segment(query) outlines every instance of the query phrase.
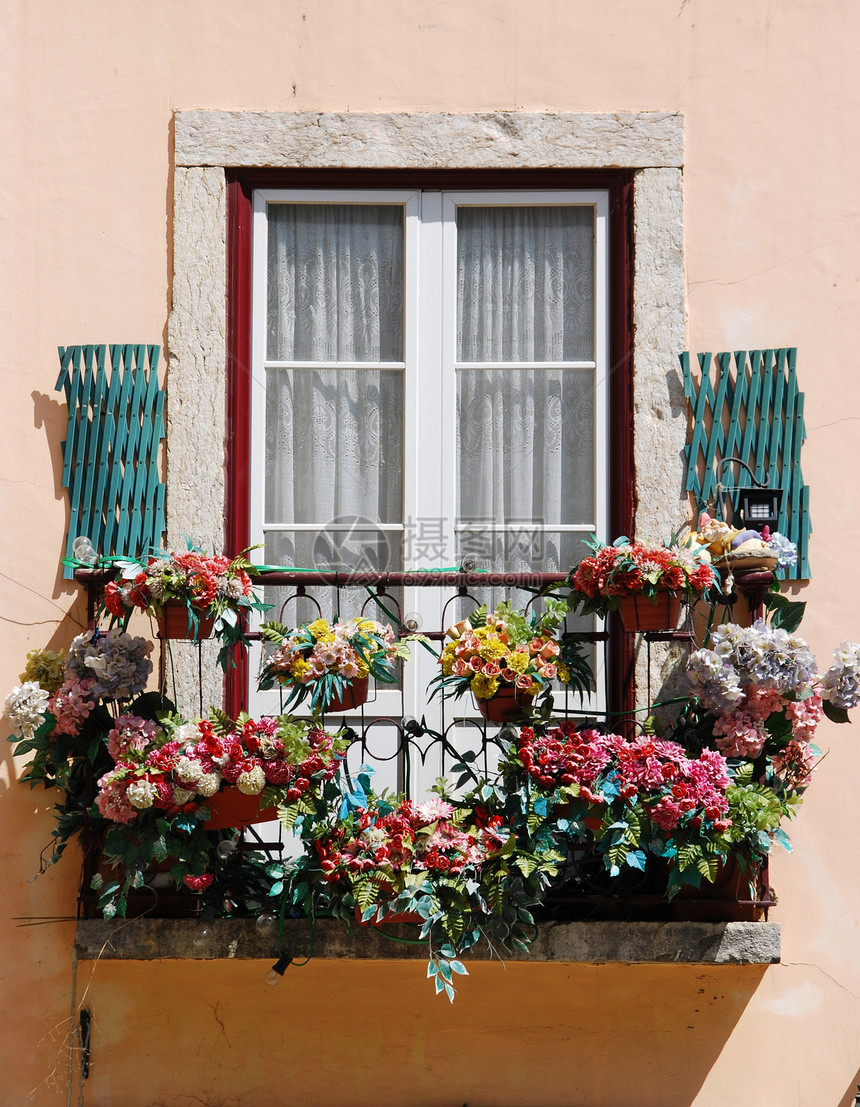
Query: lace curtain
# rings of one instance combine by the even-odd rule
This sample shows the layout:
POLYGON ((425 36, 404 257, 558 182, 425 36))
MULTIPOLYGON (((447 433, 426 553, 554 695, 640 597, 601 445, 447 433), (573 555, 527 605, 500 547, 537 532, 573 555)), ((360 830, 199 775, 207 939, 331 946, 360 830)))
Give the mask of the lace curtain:
POLYGON ((463 207, 458 214, 458 358, 461 363, 494 363, 494 367, 458 369, 458 518, 468 527, 459 532, 459 550, 486 566, 522 572, 535 567, 548 571, 567 569, 578 556, 579 534, 551 530, 553 526, 593 523, 595 506, 594 370, 528 367, 530 363, 588 362, 594 359, 594 219, 591 207, 463 207), (507 524, 505 532, 487 530, 486 524, 507 524))
MULTIPOLYGON (((403 209, 394 205, 320 204, 272 204, 269 209, 267 359, 304 366, 267 369, 266 444, 266 523, 316 525, 315 531, 274 530, 267 534, 267 560, 283 564, 392 569, 400 566, 400 538, 384 526, 403 522, 403 373, 381 365, 403 360, 403 209), (313 367, 319 362, 352 363, 351 367, 313 367)), ((482 366, 457 370, 458 519, 458 553, 475 555, 482 565, 515 570, 567 568, 580 536, 553 531, 551 527, 594 520, 594 375, 591 369, 529 367, 534 363, 588 362, 594 358, 594 226, 591 206, 459 207, 458 211, 457 292, 457 361, 482 366), (488 531, 486 524, 506 524, 506 532, 488 531), (535 523, 550 529, 536 536, 535 523)))
POLYGON ((341 568, 387 569, 396 567, 400 539, 377 529, 380 524, 402 521, 403 421, 403 373, 399 370, 376 368, 381 363, 403 360, 403 213, 400 207, 376 205, 288 204, 269 208, 267 328, 267 360, 304 363, 306 367, 267 369, 266 426, 266 524, 317 524, 319 531, 272 531, 267 534, 267 557, 279 564, 341 568), (315 362, 366 363, 366 368, 313 368, 315 362))

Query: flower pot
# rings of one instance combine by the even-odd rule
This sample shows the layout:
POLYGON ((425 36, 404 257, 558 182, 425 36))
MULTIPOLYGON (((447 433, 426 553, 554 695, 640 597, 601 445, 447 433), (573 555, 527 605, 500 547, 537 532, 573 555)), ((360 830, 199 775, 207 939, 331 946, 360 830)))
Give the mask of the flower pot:
POLYGON ((233 785, 222 789, 207 800, 206 804, 210 811, 210 819, 204 824, 207 831, 234 827, 239 828, 255 823, 277 820, 279 810, 275 804, 261 809, 261 794, 246 795, 233 785))
POLYGON ((519 692, 513 687, 501 687, 493 698, 489 700, 474 697, 480 714, 491 723, 502 724, 521 718, 529 712, 533 699, 532 695, 519 692))
POLYGON ((721 865, 713 882, 703 879, 699 888, 684 884, 672 901, 672 917, 677 921, 760 921, 764 916, 763 902, 770 898, 766 885, 766 876, 761 868, 748 868, 743 873, 734 856, 730 855, 725 863, 721 865))
POLYGON ((344 687, 340 695, 332 698, 323 710, 329 713, 343 713, 358 709, 367 701, 369 692, 369 677, 355 679, 348 685, 344 687))
POLYGON ((632 594, 623 597, 617 609, 625 629, 632 633, 650 631, 672 630, 676 628, 679 620, 681 604, 680 597, 667 591, 659 591, 655 597, 650 599, 641 594, 632 594))
POLYGON ((189 616, 189 608, 180 600, 166 600, 163 605, 156 613, 156 619, 159 635, 163 639, 178 640, 191 640, 195 641, 212 637, 214 619, 206 616, 195 609, 195 613, 198 617, 198 624, 196 628, 189 616))

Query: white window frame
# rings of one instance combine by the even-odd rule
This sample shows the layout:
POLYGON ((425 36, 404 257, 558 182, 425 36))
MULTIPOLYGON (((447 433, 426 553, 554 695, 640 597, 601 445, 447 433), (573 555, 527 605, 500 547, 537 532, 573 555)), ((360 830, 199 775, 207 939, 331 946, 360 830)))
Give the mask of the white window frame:
MULTIPOLYGON (((273 362, 266 357, 266 312, 268 209, 270 204, 394 204, 404 208, 404 362, 330 364, 339 368, 379 368, 404 372, 404 436, 403 511, 400 525, 380 524, 380 531, 404 531, 408 520, 440 519, 451 546, 449 553, 434 559, 418 551, 404 568, 431 569, 454 564, 457 497, 456 417, 458 369, 470 367, 456 362, 456 309, 457 209, 462 206, 589 206, 595 210, 594 361, 584 362, 521 363, 523 367, 592 369, 595 379, 595 517, 580 525, 546 525, 545 530, 606 534, 608 511, 608 350, 609 346, 608 193, 604 190, 448 190, 308 190, 258 189, 254 191, 253 223, 251 377, 250 542, 262 542, 265 529, 274 529, 264 520, 266 373, 283 368, 326 368, 329 363, 273 362), (440 296, 422 291, 440 289, 440 296)), ((426 703, 426 684, 435 671, 427 652, 418 648, 404 671, 404 694, 407 714, 431 714, 426 703)), ((449 597, 442 589, 417 588, 404 590, 404 612, 420 610, 426 628, 441 626, 442 608, 449 597)), ((259 646, 251 657, 248 698, 252 715, 278 711, 277 692, 256 692, 259 646)), ((381 688, 365 710, 371 716, 399 716, 400 692, 381 688)), ((447 714, 476 714, 464 700, 447 714)), ((315 524, 283 524, 283 530, 319 529, 315 524)), ((479 363, 479 368, 492 368, 492 363, 479 363)), ((598 674, 598 689, 603 687, 602 674, 598 674)), ((602 651, 596 653, 602 666, 602 651)))

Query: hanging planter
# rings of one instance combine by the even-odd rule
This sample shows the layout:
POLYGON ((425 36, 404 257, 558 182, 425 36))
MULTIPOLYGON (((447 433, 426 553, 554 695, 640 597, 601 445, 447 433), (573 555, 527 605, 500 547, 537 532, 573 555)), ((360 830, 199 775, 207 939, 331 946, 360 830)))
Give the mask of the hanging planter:
POLYGON ((649 599, 640 593, 623 596, 617 609, 625 629, 632 633, 650 631, 675 630, 680 617, 681 601, 679 596, 667 591, 658 591, 655 597, 649 599))
POLYGON ((243 793, 234 785, 218 791, 206 801, 210 811, 210 818, 205 824, 205 830, 213 830, 229 828, 241 828, 251 824, 275 820, 279 817, 277 804, 261 808, 261 794, 250 795, 243 793))
POLYGON ((156 619, 159 635, 163 639, 196 641, 210 638, 213 632, 214 618, 203 615, 196 608, 193 614, 197 616, 196 625, 190 610, 182 600, 166 600, 161 608, 156 611, 156 619))
POLYGON ((367 701, 369 693, 369 677, 354 679, 350 684, 345 686, 339 695, 335 695, 324 710, 328 713, 344 713, 358 709, 367 701))
POLYGON ((481 715, 491 723, 502 724, 521 718, 529 712, 534 697, 530 694, 520 693, 513 687, 501 687, 490 700, 475 697, 475 701, 481 715))

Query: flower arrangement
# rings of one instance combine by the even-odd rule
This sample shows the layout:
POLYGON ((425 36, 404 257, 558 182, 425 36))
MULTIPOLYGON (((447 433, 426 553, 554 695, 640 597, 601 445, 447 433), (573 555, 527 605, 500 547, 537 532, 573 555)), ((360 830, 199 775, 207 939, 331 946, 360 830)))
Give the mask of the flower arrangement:
POLYGON ((782 777, 787 787, 802 788, 809 781, 816 752, 812 743, 818 723, 825 714, 834 722, 848 722, 847 709, 860 703, 860 646, 844 641, 834 652, 835 662, 820 679, 815 659, 803 638, 758 620, 751 628, 725 624, 712 633, 710 648, 697 650, 691 657, 686 676, 700 730, 705 726, 714 745, 728 757, 749 760, 765 755, 773 771, 782 777))
POLYGON ((504 689, 513 689, 523 705, 533 697, 549 697, 553 680, 570 685, 575 691, 588 692, 594 683, 590 668, 573 638, 559 644, 557 633, 569 609, 564 600, 546 598, 544 611, 526 613, 514 609, 504 602, 488 615, 485 607, 478 608, 466 619, 446 631, 452 640, 444 646, 439 659, 442 672, 430 681, 431 693, 459 697, 471 691, 478 701, 490 701, 504 689))
POLYGON ((261 628, 264 638, 277 646, 262 673, 259 683, 261 689, 273 688, 276 684, 290 689, 285 706, 290 707, 309 699, 312 712, 324 711, 355 682, 371 677, 382 683, 394 683, 397 679, 396 662, 412 658, 409 646, 396 640, 391 627, 366 618, 330 623, 322 617, 293 629, 276 622, 264 623, 261 628))
POLYGON ((730 804, 728 791, 733 780, 726 759, 717 751, 706 749, 691 757, 679 743, 645 736, 630 740, 565 721, 540 732, 525 726, 503 760, 503 772, 511 789, 524 776, 532 793, 531 809, 539 816, 547 817, 559 805, 566 812, 556 822, 567 844, 587 845, 599 855, 611 877, 618 877, 625 867, 644 871, 648 855, 664 858, 668 864, 668 895, 673 895, 684 882, 698 886, 703 875, 712 879, 729 852, 730 804))
POLYGON ((153 667, 149 657, 152 646, 143 637, 134 637, 118 628, 85 632, 73 639, 68 651, 30 651, 21 685, 13 689, 5 699, 6 713, 12 727, 15 755, 32 755, 22 779, 32 786, 59 787, 64 793, 64 800, 57 805, 57 825, 53 832, 55 843, 48 865, 59 860, 70 837, 90 828, 91 780, 112 766, 106 743, 98 739, 99 732, 105 734, 114 726, 114 718, 124 712, 139 717, 154 717, 156 710, 169 710, 171 705, 157 694, 144 692, 153 667))
POLYGON ((213 709, 209 719, 187 722, 175 715, 159 717, 158 724, 128 715, 121 716, 105 739, 115 766, 98 779, 97 809, 104 818, 118 824, 133 824, 131 843, 129 833, 115 829, 105 835, 104 854, 109 864, 120 869, 121 879, 104 888, 99 904, 107 914, 123 913, 126 897, 150 861, 172 857, 171 876, 195 891, 202 891, 213 883, 211 846, 205 833, 209 812, 207 802, 223 787, 233 787, 247 796, 261 796, 261 806, 278 806, 278 816, 288 825, 305 809, 324 784, 335 776, 348 743, 343 738, 286 716, 255 721, 244 713, 235 721, 213 709))
POLYGON ((561 858, 548 838, 545 842, 517 833, 513 820, 499 813, 499 796, 487 785, 483 801, 475 795, 456 801, 448 795, 444 781, 439 781, 433 797, 417 803, 400 796, 376 795, 370 790, 369 774, 361 772, 355 790, 344 795, 341 806, 322 806, 316 816, 304 816, 300 823, 306 850, 290 874, 288 897, 309 915, 328 911, 347 920, 355 913, 363 923, 401 922, 404 914, 412 916, 429 948, 428 977, 433 980, 436 994, 444 993, 454 1001, 453 975, 469 975, 458 956, 483 937, 507 949, 525 949, 536 933, 530 909, 538 900, 561 858))
POLYGON ((202 619, 214 619, 214 632, 224 643, 218 660, 224 665, 236 643, 246 644, 243 622, 249 610, 265 611, 269 607, 254 594, 251 578, 259 572, 245 557, 247 550, 233 559, 218 555, 209 555, 197 549, 190 548, 181 552, 171 552, 149 558, 145 564, 117 558, 115 564, 119 571, 119 579, 107 583, 104 592, 104 607, 115 618, 125 619, 133 609, 140 609, 158 618, 162 616, 166 604, 173 601, 186 607, 188 628, 196 639, 202 619))
POLYGON ((605 617, 609 612, 617 609, 626 596, 637 595, 655 603, 659 592, 678 594, 689 600, 697 596, 706 596, 716 580, 707 551, 694 543, 680 545, 674 538, 667 544, 632 542, 622 536, 611 545, 604 545, 595 538, 586 543, 594 552, 592 556, 585 557, 571 574, 568 601, 572 609, 605 617))
POLYGON ((54 850, 48 864, 58 861, 71 837, 80 834, 85 850, 98 846, 107 864, 118 871, 118 879, 95 881, 101 890, 99 905, 107 917, 125 913, 129 891, 142 885, 150 865, 171 859, 170 873, 175 883, 200 892, 212 884, 214 839, 206 827, 211 799, 222 788, 233 787, 246 795, 260 795, 261 806, 276 806, 287 825, 310 806, 320 789, 335 776, 348 742, 343 738, 287 716, 256 721, 243 714, 235 721, 214 708, 208 719, 188 722, 175 714, 172 703, 156 692, 144 692, 151 670, 151 643, 113 627, 106 631, 88 631, 74 639, 66 654, 33 650, 20 684, 6 697, 5 708, 14 732, 15 755, 32 755, 23 778, 33 786, 58 787, 65 795, 57 807, 54 850))

